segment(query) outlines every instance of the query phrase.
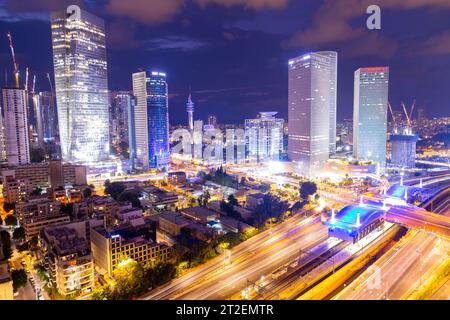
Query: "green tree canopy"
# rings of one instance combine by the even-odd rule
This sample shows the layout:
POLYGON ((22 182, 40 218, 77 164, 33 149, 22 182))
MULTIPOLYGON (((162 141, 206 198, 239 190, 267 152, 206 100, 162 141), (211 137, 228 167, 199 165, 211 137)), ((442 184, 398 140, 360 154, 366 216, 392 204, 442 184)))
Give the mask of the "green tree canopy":
POLYGON ((16 228, 13 233, 13 239, 20 240, 24 240, 25 238, 25 231, 23 227, 18 227, 20 228, 16 228))
POLYGON ((310 195, 314 195, 317 191, 317 187, 316 183, 309 181, 307 181, 300 184, 300 196, 303 200, 307 200, 310 195))
POLYGON ((11 273, 12 278, 13 282, 13 289, 15 293, 19 288, 24 287, 26 286, 28 279, 26 272, 22 269, 18 270, 13 270, 11 273))

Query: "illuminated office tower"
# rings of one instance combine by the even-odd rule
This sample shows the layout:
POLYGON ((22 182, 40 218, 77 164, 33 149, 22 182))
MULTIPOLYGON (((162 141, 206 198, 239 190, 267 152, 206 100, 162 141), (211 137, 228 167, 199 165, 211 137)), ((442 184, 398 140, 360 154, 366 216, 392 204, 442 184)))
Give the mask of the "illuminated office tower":
POLYGON ((375 67, 373 68, 360 68, 355 72, 354 89, 353 137, 353 149, 354 157, 360 160, 372 161, 376 162, 381 170, 384 170, 386 163, 387 116, 388 100, 389 74, 389 67, 375 67))
POLYGON ((29 137, 27 111, 27 94, 26 90, 17 88, 3 88, 2 90, 4 114, 3 123, 4 121, 4 139, 6 155, 8 165, 16 166, 30 163, 29 142, 29 137))
POLYGON ((319 173, 326 163, 329 158, 330 150, 330 95, 334 96, 332 86, 332 72, 335 62, 329 55, 318 52, 304 55, 290 60, 289 66, 288 127, 288 156, 290 160, 296 163, 297 171, 306 176, 311 177, 319 173))
POLYGON ((277 112, 259 112, 260 116, 256 119, 246 119, 245 122, 246 142, 248 155, 248 160, 251 162, 262 162, 270 160, 278 161, 280 155, 283 151, 283 132, 284 120, 279 118, 275 118, 277 112))
POLYGON ((328 51, 321 52, 316 53, 330 57, 330 67, 329 65, 330 78, 329 91, 330 89, 329 98, 329 143, 330 147, 329 151, 331 155, 336 153, 336 126, 337 104, 337 74, 338 56, 338 52, 328 51))
POLYGON ((58 125, 58 120, 55 100, 54 95, 50 92, 40 92, 37 96, 37 104, 39 107, 41 118, 43 137, 43 142, 53 141, 57 140, 59 134, 58 125))
POLYGON ((128 132, 129 128, 128 117, 129 110, 133 99, 131 92, 123 91, 114 91, 110 93, 110 135, 111 141, 113 146, 119 146, 123 143, 129 144, 129 136, 128 132))
POLYGON ((166 74, 161 72, 144 72, 133 73, 133 94, 136 100, 136 104, 134 108, 134 124, 136 148, 135 163, 136 168, 142 170, 147 170, 150 168, 161 168, 167 166, 170 162, 169 139, 168 93, 167 89, 166 74))
POLYGON ((107 70, 104 21, 72 4, 65 12, 56 12, 52 14, 52 34, 53 56, 55 79, 55 85, 62 157, 64 161, 86 163, 106 160, 109 156, 109 127, 107 70))
POLYGON ((208 118, 208 125, 214 128, 217 126, 217 117, 214 115, 209 115, 208 118))

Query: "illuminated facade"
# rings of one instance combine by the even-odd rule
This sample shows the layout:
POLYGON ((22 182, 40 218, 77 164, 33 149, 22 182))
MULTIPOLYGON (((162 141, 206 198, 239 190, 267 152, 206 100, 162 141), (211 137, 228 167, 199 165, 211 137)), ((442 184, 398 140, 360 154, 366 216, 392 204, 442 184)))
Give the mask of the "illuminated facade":
POLYGON ((248 155, 248 160, 251 162, 261 162, 269 160, 279 160, 279 156, 283 151, 283 131, 284 121, 283 119, 275 118, 276 112, 260 112, 260 117, 256 119, 246 119, 245 122, 246 142, 248 155))
POLYGON ((7 163, 13 166, 26 164, 30 163, 29 144, 28 118, 27 115, 27 91, 23 89, 13 88, 3 88, 2 90, 4 111, 4 139, 7 163))
POLYGON ((188 100, 186 106, 186 110, 188 114, 188 126, 190 131, 193 131, 194 129, 194 122, 193 118, 194 110, 194 103, 193 103, 191 94, 189 94, 188 100))
POLYGON ((367 160, 376 162, 379 166, 380 170, 384 170, 386 163, 387 116, 389 76, 389 67, 376 67, 374 68, 360 68, 355 72, 354 91, 353 136, 353 147, 354 157, 360 160, 367 160))
POLYGON ((147 170, 150 168, 161 168, 167 166, 170 161, 169 138, 169 126, 168 97, 166 77, 165 73, 159 72, 144 72, 133 73, 133 94, 136 100, 136 104, 134 108, 134 120, 135 142, 136 149, 135 158, 135 168, 141 170, 147 170))
POLYGON ((58 116, 62 157, 64 161, 86 163, 106 160, 109 156, 109 128, 107 70, 104 21, 97 17, 81 9, 75 5, 70 5, 65 12, 56 12, 52 14, 52 32, 53 56, 58 116))
MULTIPOLYGON (((326 52, 319 52, 302 55, 289 61, 289 92, 288 125, 289 129, 288 140, 288 156, 290 160, 298 163, 298 170, 302 175, 313 176, 319 172, 327 162, 330 152, 330 106, 336 107, 336 103, 329 100, 335 100, 335 70, 337 57, 326 52)), ((332 118, 335 119, 335 110, 332 118)), ((335 124, 333 134, 335 136, 335 124)))

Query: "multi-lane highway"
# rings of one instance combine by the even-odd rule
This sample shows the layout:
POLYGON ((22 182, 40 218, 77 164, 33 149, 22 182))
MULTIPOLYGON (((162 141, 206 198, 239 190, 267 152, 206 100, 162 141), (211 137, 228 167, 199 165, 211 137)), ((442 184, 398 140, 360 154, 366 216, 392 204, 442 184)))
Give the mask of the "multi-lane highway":
POLYGON ((223 257, 216 258, 196 268, 187 274, 161 287, 154 290, 144 297, 144 299, 224 299, 229 297, 247 286, 247 280, 256 281, 263 275, 271 272, 276 266, 287 262, 298 256, 300 249, 306 250, 325 240, 327 236, 327 228, 320 223, 320 217, 316 216, 304 219, 301 214, 291 218, 287 221, 250 239, 231 250, 231 264, 225 266, 225 262, 223 257))
MULTIPOLYGON (((343 290, 334 299, 356 300, 379 299, 405 299, 415 291, 421 288, 423 282, 443 263, 448 259, 448 251, 450 248, 450 242, 422 231, 415 230, 411 230, 409 234, 398 243, 343 290)), ((439 213, 447 210, 447 205, 440 209, 439 213)))

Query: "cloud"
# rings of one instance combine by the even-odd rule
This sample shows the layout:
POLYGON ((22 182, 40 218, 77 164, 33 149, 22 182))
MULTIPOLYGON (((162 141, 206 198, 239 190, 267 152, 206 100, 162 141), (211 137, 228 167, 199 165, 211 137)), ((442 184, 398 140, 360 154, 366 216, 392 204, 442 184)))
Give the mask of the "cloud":
POLYGON ((142 42, 136 38, 137 28, 136 24, 132 21, 119 19, 110 23, 106 25, 107 35, 106 39, 108 48, 119 49, 133 49, 141 47, 142 42))
POLYGON ((74 4, 81 5, 83 8, 85 1, 83 0, 18 0, 6 0, 6 8, 11 11, 18 12, 34 12, 45 11, 62 10, 69 5, 74 4))
MULTIPOLYGON (((373 4, 373 0, 325 0, 324 4, 320 7, 313 17, 312 25, 308 28, 299 31, 282 43, 282 47, 289 48, 304 47, 315 48, 328 45, 335 45, 339 43, 350 44, 342 50, 347 52, 349 56, 357 56, 373 54, 380 54, 386 58, 395 53, 397 46, 391 39, 374 31, 369 33, 365 26, 356 28, 351 25, 352 20, 362 17, 366 14, 366 10, 369 5, 373 4)), ((450 9, 450 1, 446 0, 382 0, 376 2, 381 9, 406 10, 422 8, 437 9, 450 9)))
POLYGON ((159 50, 174 50, 189 51, 193 51, 204 47, 208 44, 202 41, 188 37, 182 36, 169 36, 167 37, 163 37, 150 40, 146 41, 146 50, 150 51, 159 50))
POLYGON ((421 50, 420 50, 422 54, 426 54, 439 55, 450 54, 450 30, 439 35, 434 36, 425 41, 423 45, 421 50))
POLYGON ((144 24, 153 25, 164 23, 170 21, 181 11, 185 4, 185 0, 110 0, 108 4, 105 7, 106 12, 112 15, 122 17, 127 17, 144 24))
POLYGON ((289 0, 195 0, 201 7, 205 7, 210 4, 215 4, 227 7, 242 6, 247 9, 251 9, 257 11, 267 9, 275 9, 279 10, 287 7, 289 0))

